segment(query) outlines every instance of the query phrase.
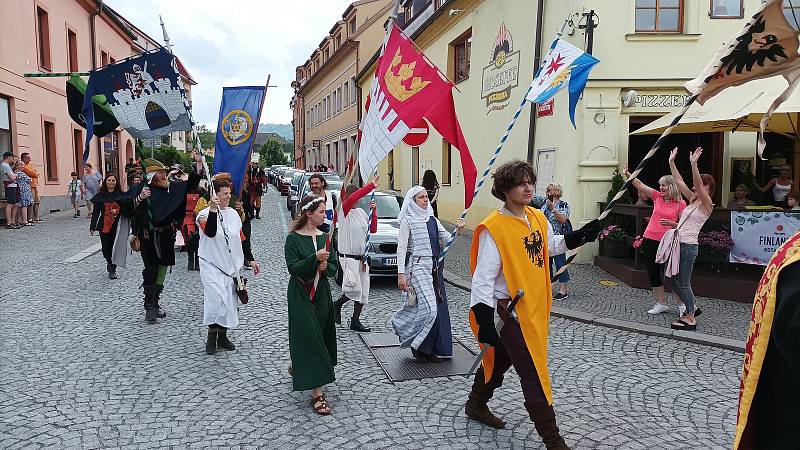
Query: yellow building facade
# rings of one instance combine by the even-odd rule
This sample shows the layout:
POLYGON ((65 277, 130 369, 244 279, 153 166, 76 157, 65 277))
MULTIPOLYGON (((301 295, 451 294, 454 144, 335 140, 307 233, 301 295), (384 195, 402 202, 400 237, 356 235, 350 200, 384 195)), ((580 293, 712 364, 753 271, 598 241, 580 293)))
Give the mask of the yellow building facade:
MULTIPOLYGON (((548 182, 561 183, 576 228, 598 215, 607 196, 614 170, 637 165, 658 136, 629 136, 633 131, 683 106, 688 98, 682 84, 698 75, 720 44, 737 32, 760 5, 760 0, 677 0, 667 1, 617 0, 613 2, 579 1, 541 2, 526 0, 453 0, 427 4, 428 11, 413 13, 418 19, 405 23, 405 31, 435 64, 455 83, 454 94, 457 112, 480 177, 533 79, 536 44, 543 60, 558 30, 567 22, 562 39, 582 49, 587 49, 587 31, 585 27, 589 11, 594 10, 593 55, 601 61, 592 72, 575 114, 576 129, 569 121, 567 91, 557 94, 552 104, 538 107, 527 103, 496 164, 515 158, 530 161, 538 173, 537 193, 542 195, 548 182), (535 30, 541 13, 541 39, 537 42, 535 30), (540 12, 536 6, 546 5, 540 12)), ((756 133, 725 133, 676 134, 642 174, 642 180, 653 185, 660 176, 668 173, 666 157, 673 145, 687 151, 701 145, 706 149, 700 170, 713 174, 717 180, 716 204, 724 205, 732 195, 731 176, 734 161, 750 159, 755 177, 768 178, 774 173, 774 161, 798 164, 793 143, 773 135, 773 158, 763 163, 755 158, 756 133)), ((380 166, 383 187, 404 191, 420 181, 425 170, 433 169, 442 187, 439 198, 440 217, 453 222, 463 209, 463 183, 457 150, 452 152, 433 129, 428 140, 417 149, 400 144, 380 166)), ((479 194, 468 215, 468 226, 473 227, 499 204, 486 186, 479 194)), ((374 69, 374 63, 361 71, 357 81, 362 91, 368 91, 374 69)), ((588 261, 592 251, 582 251, 581 259, 588 261)))

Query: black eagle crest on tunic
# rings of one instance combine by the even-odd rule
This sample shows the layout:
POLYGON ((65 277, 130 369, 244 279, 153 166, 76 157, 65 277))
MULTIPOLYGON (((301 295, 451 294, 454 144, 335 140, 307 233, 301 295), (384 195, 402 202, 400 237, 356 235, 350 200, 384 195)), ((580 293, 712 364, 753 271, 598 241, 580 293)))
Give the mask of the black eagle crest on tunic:
POLYGON ((737 38, 738 43, 731 53, 720 60, 721 64, 717 77, 721 76, 723 71, 728 76, 734 71, 740 75, 745 70, 749 72, 756 64, 763 68, 767 58, 776 64, 779 58, 788 59, 783 46, 777 43, 778 39, 777 35, 765 33, 767 24, 762 13, 749 28, 747 32, 737 38))
POLYGON ((541 232, 538 230, 533 232, 528 236, 523 238, 523 242, 531 262, 535 264, 540 268, 542 268, 544 264, 544 256, 543 252, 544 248, 544 243, 541 232))

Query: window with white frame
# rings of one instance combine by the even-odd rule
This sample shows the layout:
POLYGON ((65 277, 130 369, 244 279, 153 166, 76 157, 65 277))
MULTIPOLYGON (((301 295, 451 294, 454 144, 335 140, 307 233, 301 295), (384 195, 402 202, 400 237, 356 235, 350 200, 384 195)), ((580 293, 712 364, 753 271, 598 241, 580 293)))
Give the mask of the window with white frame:
POLYGON ((635 28, 637 32, 648 32, 679 33, 683 31, 683 8, 684 0, 636 0, 635 5, 635 28))
POLYGON ((795 30, 800 30, 800 0, 783 0, 783 11, 786 18, 789 24, 795 28, 795 30))
POLYGON ((744 0, 711 0, 711 7, 709 15, 712 19, 725 19, 742 18, 744 13, 744 0))

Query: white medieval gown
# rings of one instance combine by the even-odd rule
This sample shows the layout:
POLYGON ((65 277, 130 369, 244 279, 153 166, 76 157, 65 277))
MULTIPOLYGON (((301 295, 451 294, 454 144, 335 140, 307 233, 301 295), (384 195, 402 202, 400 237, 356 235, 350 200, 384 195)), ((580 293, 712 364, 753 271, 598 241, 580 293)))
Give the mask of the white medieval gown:
MULTIPOLYGON (((215 237, 209 237, 201 231, 198 252, 200 267, 200 274, 204 295, 204 312, 203 325, 220 325, 226 328, 235 328, 239 324, 238 311, 238 298, 235 293, 235 281, 233 277, 244 264, 244 258, 240 235, 242 224, 238 212, 232 208, 225 208, 218 211, 217 231, 215 237), (230 247, 230 253, 226 241, 225 233, 227 234, 230 247), (218 222, 221 216, 222 222, 218 222)), ((210 209, 205 207, 197 216, 198 228, 201 221, 207 221, 210 209)))

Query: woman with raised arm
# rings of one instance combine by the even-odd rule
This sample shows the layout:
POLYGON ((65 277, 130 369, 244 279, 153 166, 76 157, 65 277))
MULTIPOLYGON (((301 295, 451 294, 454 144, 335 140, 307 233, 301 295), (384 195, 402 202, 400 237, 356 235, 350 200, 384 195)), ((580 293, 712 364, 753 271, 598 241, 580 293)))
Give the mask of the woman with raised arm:
POLYGON ((674 224, 679 235, 680 259, 678 273, 672 277, 678 294, 684 303, 677 320, 671 324, 671 328, 692 331, 696 330, 696 316, 700 314, 701 310, 696 308, 695 299, 691 285, 691 277, 694 263, 698 254, 698 237, 700 230, 711 214, 713 209, 713 203, 711 198, 715 189, 715 179, 709 174, 700 174, 698 165, 703 149, 699 147, 689 156, 693 181, 693 189, 689 188, 680 174, 674 162, 678 152, 677 148, 672 150, 669 157, 669 164, 671 172, 683 196, 689 200, 689 205, 684 209, 678 222, 674 224))
POLYGON ((785 209, 787 206, 787 196, 792 190, 795 185, 793 180, 791 178, 791 166, 787 165, 780 166, 779 176, 775 178, 770 179, 768 183, 764 186, 756 185, 761 192, 765 193, 770 190, 772 194, 771 205, 785 209))
MULTIPOLYGON (((663 264, 656 263, 656 255, 661 240, 668 229, 673 228, 686 205, 681 198, 679 190, 672 175, 660 177, 658 190, 650 188, 638 179, 634 179, 632 183, 641 194, 653 200, 653 212, 643 235, 643 242, 641 247, 644 254, 646 267, 651 287, 657 302, 648 312, 648 314, 659 314, 669 310, 665 297, 663 264)), ((626 177, 631 177, 626 166, 624 173, 626 177)))

